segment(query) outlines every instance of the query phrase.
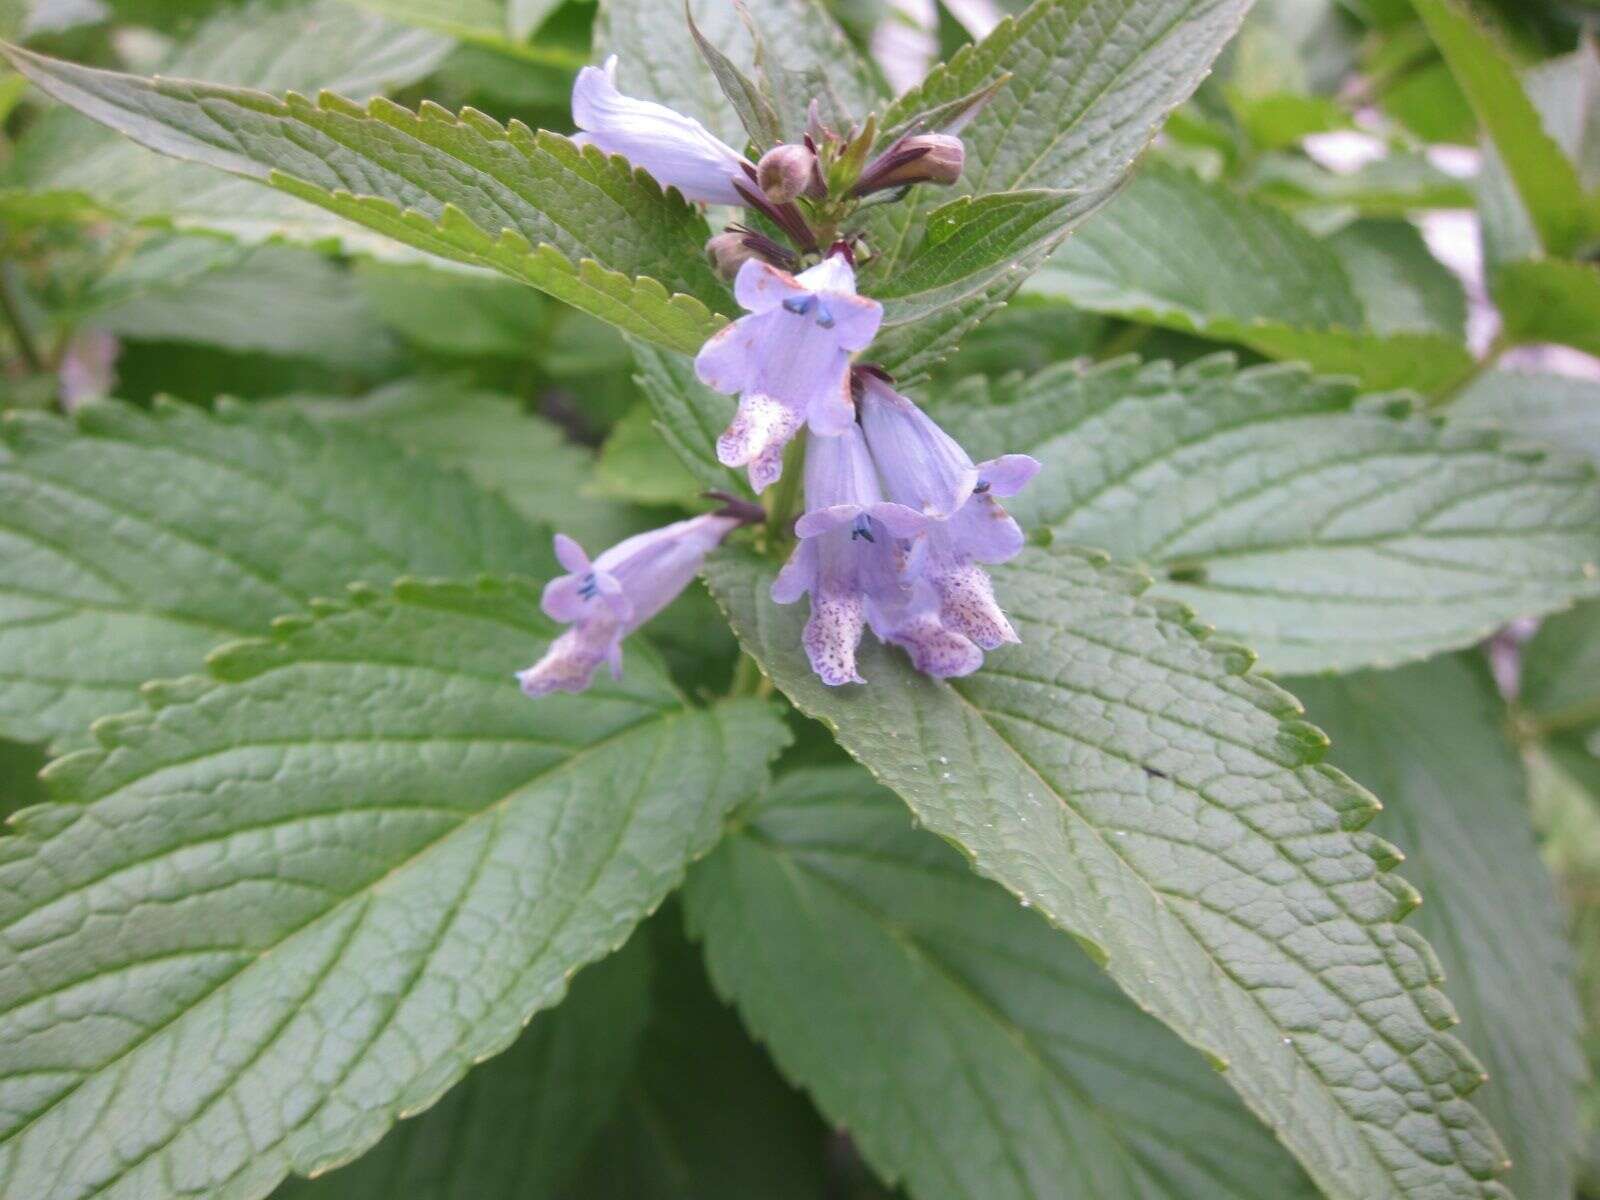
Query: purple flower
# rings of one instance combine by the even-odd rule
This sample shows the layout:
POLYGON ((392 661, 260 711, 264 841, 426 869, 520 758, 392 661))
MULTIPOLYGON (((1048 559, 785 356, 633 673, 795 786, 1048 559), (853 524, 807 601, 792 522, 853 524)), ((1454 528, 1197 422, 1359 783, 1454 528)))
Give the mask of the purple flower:
POLYGON ((593 144, 606 153, 621 155, 653 176, 661 185, 675 187, 688 200, 714 204, 741 205, 745 203, 734 182, 745 179, 745 157, 715 137, 700 122, 654 102, 623 96, 615 86, 617 56, 611 55, 602 68, 584 67, 578 74, 572 93, 572 118, 581 131, 571 139, 578 144, 593 144))
POLYGON ((812 440, 806 456, 807 513, 795 524, 801 542, 773 585, 772 598, 778 604, 794 603, 809 592, 812 610, 801 639, 813 669, 828 686, 865 682, 856 668, 856 650, 864 629, 870 626, 880 640, 905 647, 918 670, 940 677, 966 675, 982 664, 982 653, 969 639, 945 627, 934 590, 909 567, 914 541, 929 519, 904 506, 883 500, 874 466, 859 428, 852 423, 838 436, 812 440))
POLYGON ((836 252, 796 277, 755 258, 740 267, 734 294, 748 314, 709 338, 694 362, 699 379, 715 390, 741 396, 734 420, 717 441, 718 458, 728 466, 747 465, 751 486, 760 493, 781 475, 783 447, 804 423, 820 438, 836 437, 855 424, 849 377, 850 354, 868 346, 878 330, 883 311, 879 303, 856 294, 854 273, 845 252, 836 252))
POLYGON ((864 374, 860 421, 889 498, 927 517, 911 548, 906 569, 930 585, 937 596, 940 621, 986 651, 1020 640, 996 601, 987 572, 979 564, 1004 563, 1024 547, 1024 533, 996 499, 1018 493, 1037 473, 1040 464, 1030 456, 1013 453, 975 465, 968 454, 917 406, 876 377, 864 374))
POLYGON ((743 521, 735 515, 706 514, 628 538, 591 561, 573 539, 557 534, 554 540, 556 557, 569 573, 552 580, 545 586, 541 606, 552 619, 570 625, 535 665, 517 674, 523 690, 531 698, 557 691, 580 692, 587 687, 601 661, 609 663, 613 678, 621 678, 621 641, 664 608, 693 580, 709 551, 743 521))

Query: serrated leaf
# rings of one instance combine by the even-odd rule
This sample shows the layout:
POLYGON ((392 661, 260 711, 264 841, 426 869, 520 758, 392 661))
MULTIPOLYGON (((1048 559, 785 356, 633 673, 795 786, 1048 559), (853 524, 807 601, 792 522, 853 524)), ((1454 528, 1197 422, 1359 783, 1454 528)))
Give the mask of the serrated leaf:
POLYGON ((727 468, 717 459, 714 448, 716 439, 734 415, 733 401, 700 383, 689 360, 637 342, 633 348, 637 372, 635 380, 649 402, 662 437, 704 489, 729 491, 737 496, 750 493, 744 473, 727 468))
POLYGON ((1600 466, 1600 382, 1564 376, 1510 371, 1487 371, 1459 394, 1449 407, 1452 419, 1481 422, 1499 429, 1512 438, 1524 438, 1564 451, 1584 454, 1600 466))
POLYGON ((1456 0, 1412 0, 1414 7, 1488 133, 1545 250, 1556 256, 1570 255, 1600 227, 1600 214, 1592 198, 1586 196, 1574 165, 1548 131, 1539 112, 1518 78, 1514 67, 1472 15, 1456 0))
POLYGON ((2 428, 9 446, 0 468, 0 646, 0 734, 24 740, 70 739, 98 718, 136 706, 143 682, 194 671, 208 650, 227 639, 263 632, 269 621, 360 579, 381 583, 400 575, 511 571, 542 575, 550 568, 547 538, 492 496, 370 434, 319 429, 300 419, 264 416, 233 405, 212 415, 188 406, 167 405, 151 415, 121 404, 86 406, 71 423, 37 414, 13 415, 2 428))
POLYGON ((723 551, 707 573, 742 642, 795 704, 833 729, 841 744, 905 800, 925 826, 963 849, 979 873, 994 879, 1092 948, 1120 988, 1214 1062, 1250 1108, 1272 1128, 1330 1200, 1408 1200, 1416 1196, 1505 1199, 1502 1151, 1489 1127, 1464 1099, 1482 1080, 1481 1066, 1445 1028, 1454 1020, 1430 951, 1416 932, 1395 923, 1418 902, 1413 889, 1382 871, 1394 849, 1359 830, 1379 807, 1369 793, 1318 761, 1328 745, 1287 692, 1248 673, 1249 651, 1207 638, 1185 608, 1142 597, 1144 578, 1059 546, 1029 550, 993 573, 1023 645, 995 652, 977 675, 944 684, 919 676, 899 653, 863 645, 864 688, 828 689, 812 675, 801 647, 802 606, 776 607, 768 597, 775 569, 745 552, 723 551))
POLYGON ((691 875, 685 892, 688 915, 705 948, 712 977, 791 1077, 805 1085, 887 1180, 903 1180, 919 1200, 1009 1200, 1081 1196, 1104 1200, 1308 1200, 1318 1194, 1270 1135, 1194 1052, 1126 1001, 1084 954, 1001 888, 974 875, 957 853, 930 834, 913 830, 902 806, 856 767, 790 773, 741 812, 739 825, 691 875), (937 1121, 926 1109, 937 1095, 937 1121))
POLYGON ((555 1009, 539 1014, 508 1051, 475 1068, 420 1118, 399 1123, 374 1149, 350 1165, 315 1180, 291 1179, 273 1193, 274 1200, 417 1200, 554 1200, 617 1103, 636 1058, 649 1011, 651 957, 638 935, 621 950, 578 973, 566 998, 555 1009))
MULTIPOLYGON (((1089 193, 1116 188, 1167 116, 1199 84, 1249 8, 1249 0, 1037 0, 1021 16, 1003 19, 981 43, 967 47, 888 108, 883 124, 889 128, 1010 76, 1003 88, 962 133, 967 162, 957 195, 1044 188, 1089 193)), ((949 199, 949 189, 923 187, 902 203, 881 209, 868 226, 867 241, 877 255, 864 272, 864 290, 875 294, 882 282, 893 280, 921 243, 929 213, 949 199)), ((896 363, 919 371, 950 352, 963 334, 999 309, 1022 279, 1021 272, 925 322, 921 339, 908 330, 890 347, 896 363)))
POLYGON ((1382 795, 1386 807, 1371 829, 1405 847, 1408 857, 1402 872, 1428 899, 1412 922, 1434 944, 1463 1022, 1459 1035, 1483 1060, 1491 1080, 1476 1101, 1505 1140, 1513 1166, 1505 1182, 1523 1198, 1572 1196, 1573 1160, 1580 1141, 1576 1095, 1583 1076, 1580 1017, 1565 932, 1565 910, 1539 853, 1524 798, 1529 790, 1519 755, 1505 734, 1505 710, 1481 659, 1457 655, 1391 672, 1292 681, 1309 714, 1335 740, 1330 760, 1382 795))
POLYGON ((558 1002, 575 970, 617 948, 718 836, 725 811, 757 786, 788 735, 770 705, 746 700, 690 711, 639 646, 620 685, 605 680, 583 696, 528 702, 509 673, 553 636, 533 583, 484 581, 476 585, 404 583, 391 594, 369 590, 261 641, 236 643, 211 656, 209 678, 191 677, 148 692, 154 709, 100 724, 100 747, 61 760, 50 772, 58 805, 26 813, 16 836, 0 841, 0 1026, 0 1190, 18 1195, 121 1200, 169 1186, 221 1200, 256 1200, 289 1173, 308 1174, 347 1161, 370 1147, 400 1115, 429 1108, 473 1063, 508 1047, 531 1015, 558 1002))
POLYGON ((638 936, 649 935, 655 955, 651 1019, 636 1066, 615 1119, 600 1133, 564 1200, 818 1200, 837 1179, 837 1172, 824 1172, 824 1154, 829 1132, 803 1098, 779 1076, 763 1051, 750 1041, 733 1012, 713 994, 699 955, 681 933, 681 915, 673 904, 648 923, 638 936))
POLYGON ((1167 165, 1148 166, 1107 209, 1070 239, 1026 286, 1029 294, 1070 301, 1073 305, 1243 345, 1274 358, 1303 359, 1319 370, 1354 374, 1370 387, 1439 391, 1466 376, 1473 368, 1472 357, 1460 340, 1431 333, 1375 333, 1336 253, 1282 213, 1167 165))
POLYGON ((618 326, 676 349, 693 351, 721 321, 707 305, 727 305, 728 295, 704 259, 705 223, 695 209, 625 162, 546 131, 532 132, 518 122, 506 127, 470 109, 457 116, 427 103, 417 114, 382 99, 362 108, 327 92, 314 103, 291 91, 283 100, 243 89, 95 70, 10 47, 4 51, 16 67, 54 97, 152 149, 265 183, 432 254, 502 271, 618 326))
POLYGON ((1162 593, 1194 606, 1204 620, 1254 649, 1273 672, 1304 673, 1391 664, 1474 643, 1509 618, 1555 610, 1597 589, 1594 565, 1600 558, 1600 490, 1591 464, 1504 444, 1493 431, 1422 416, 1403 398, 1361 398, 1349 380, 1317 379, 1298 367, 1272 365, 1237 371, 1229 356, 1214 356, 1183 368, 1125 360, 1092 369, 1064 363, 1002 392, 1003 403, 986 406, 977 390, 937 406, 941 421, 981 460, 1006 447, 1026 446, 1045 466, 1030 489, 1007 504, 1025 526, 1048 525, 1059 540, 1099 547, 1155 573, 1162 593))
MULTIPOLYGON (((65 109, 46 113, 22 138, 9 177, 28 191, 0 194, 10 204, 32 194, 36 205, 49 204, 57 215, 77 214, 92 219, 97 212, 219 233, 252 242, 281 237, 303 244, 331 240, 354 252, 410 253, 300 200, 216 172, 160 157, 65 109)), ((448 38, 404 27, 334 0, 287 6, 267 0, 213 15, 163 63, 163 74, 260 89, 311 92, 324 88, 361 100, 417 81, 439 65, 454 45, 448 38)))
POLYGON ((644 529, 649 521, 636 510, 595 495, 591 480, 597 461, 591 450, 573 443, 551 422, 523 410, 514 399, 446 379, 419 378, 395 382, 357 399, 299 396, 277 402, 322 422, 348 427, 372 437, 392 439, 420 456, 460 470, 539 527, 558 528, 596 551, 644 529))

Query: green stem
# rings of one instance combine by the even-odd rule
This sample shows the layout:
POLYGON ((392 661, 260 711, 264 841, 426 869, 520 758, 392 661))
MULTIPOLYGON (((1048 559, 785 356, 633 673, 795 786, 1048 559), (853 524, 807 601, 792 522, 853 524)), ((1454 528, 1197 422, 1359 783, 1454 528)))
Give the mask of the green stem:
POLYGON ((0 265, 0 311, 13 332, 18 345, 20 356, 31 371, 38 372, 44 369, 44 362, 19 304, 15 289, 15 265, 11 263, 0 265))
POLYGON ((794 522, 802 512, 805 451, 807 433, 803 428, 791 441, 785 451, 782 476, 766 494, 769 498, 767 531, 769 545, 783 547, 790 538, 794 522))
POLYGON ((1451 403, 1495 366, 1502 355, 1510 348, 1512 344, 1502 331, 1492 342, 1483 357, 1459 378, 1440 391, 1430 402, 1433 407, 1442 407, 1451 403))

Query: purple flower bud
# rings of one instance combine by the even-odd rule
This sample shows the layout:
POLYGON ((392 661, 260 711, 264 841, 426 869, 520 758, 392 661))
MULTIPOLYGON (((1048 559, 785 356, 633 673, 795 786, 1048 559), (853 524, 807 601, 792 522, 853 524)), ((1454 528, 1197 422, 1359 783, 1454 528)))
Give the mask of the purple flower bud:
POLYGON ((746 159, 709 132, 700 122, 659 104, 622 95, 615 86, 617 57, 613 54, 601 68, 585 67, 579 72, 573 88, 572 105, 573 121, 582 132, 573 136, 574 143, 594 145, 606 153, 622 155, 654 177, 661 185, 675 187, 689 201, 734 205, 745 203, 734 183, 743 176, 746 159))
POLYGON ((820 437, 835 437, 855 423, 849 378, 850 355, 870 344, 882 319, 882 306, 856 294, 853 271, 845 254, 834 254, 796 277, 756 259, 744 263, 736 280, 735 295, 748 314, 709 338, 694 361, 699 379, 717 391, 741 396, 735 418, 717 442, 718 459, 728 466, 747 466, 751 485, 759 493, 780 478, 784 445, 803 424, 820 437))
POLYGON ((601 661, 609 664, 614 678, 621 678, 621 641, 662 610, 695 578, 708 552, 743 521, 736 515, 706 514, 628 538, 591 562, 579 544, 564 535, 555 535, 555 556, 569 573, 551 580, 544 589, 542 607, 548 616, 571 627, 556 638, 540 661, 517 675, 525 694, 534 698, 556 691, 580 692, 588 687, 601 661))
POLYGON ((996 601, 988 575, 979 564, 1004 563, 1024 547, 1023 532, 996 499, 1018 493, 1038 471, 1039 463, 1028 455, 1012 454, 975 465, 965 451, 920 409, 881 380, 864 373, 860 411, 866 438, 889 499, 929 518, 915 538, 908 557, 908 570, 934 589, 942 623, 987 651, 1019 639, 996 601))
POLYGON ((811 188, 816 177, 817 155, 805 145, 782 144, 764 153, 757 166, 757 182, 763 193, 775 204, 787 204, 811 188))
POLYGON ((892 188, 921 183, 932 183, 947 186, 959 181, 964 167, 964 146, 960 138, 944 133, 924 133, 902 137, 870 163, 852 189, 852 195, 862 196, 892 188))

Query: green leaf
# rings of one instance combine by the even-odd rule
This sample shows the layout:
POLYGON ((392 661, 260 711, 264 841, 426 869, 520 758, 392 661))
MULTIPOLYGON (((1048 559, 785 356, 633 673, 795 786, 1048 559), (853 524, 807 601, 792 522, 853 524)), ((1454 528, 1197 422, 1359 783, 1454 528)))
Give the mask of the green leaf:
POLYGON ((650 954, 637 935, 622 950, 579 972, 562 1004, 538 1016, 508 1051, 477 1067, 420 1118, 400 1123, 374 1149, 349 1166, 312 1181, 292 1179, 274 1193, 274 1200, 391 1200, 399 1194, 410 1200, 554 1200, 598 1131, 611 1116, 636 1057, 649 1011, 650 954))
POLYGON ((559 67, 573 68, 583 65, 583 56, 556 46, 529 42, 529 38, 559 5, 561 0, 347 0, 398 22, 427 29, 534 62, 559 67))
POLYGON ((263 632, 269 621, 360 578, 379 583, 403 574, 546 573, 551 567, 545 532, 531 527, 496 498, 372 435, 319 429, 300 419, 260 415, 240 406, 223 406, 215 416, 187 406, 164 405, 151 415, 121 404, 88 405, 70 422, 35 414, 15 414, 0 427, 7 445, 0 462, 0 596, 0 734, 23 740, 71 738, 97 718, 135 706, 143 682, 193 671, 207 651, 226 639, 263 632))
POLYGON ((399 381, 357 399, 299 396, 277 402, 322 422, 347 427, 372 437, 393 439, 415 454, 458 469, 540 527, 558 528, 596 551, 641 530, 648 522, 638 511, 593 494, 592 478, 597 458, 587 448, 568 441, 560 429, 544 418, 525 412, 514 399, 444 379, 420 378, 399 381))
MULTIPOLYGON (((402 248, 297 199, 207 169, 166 159, 64 109, 48 113, 22 137, 10 178, 27 190, 0 193, 11 204, 28 195, 62 214, 108 212, 127 219, 153 221, 223 234, 253 242, 279 237, 305 244, 331 240, 352 251, 395 253, 402 248)), ((201 79, 270 91, 328 89, 359 100, 415 82, 436 68, 453 47, 450 39, 398 25, 334 0, 288 5, 268 1, 219 12, 198 28, 162 66, 162 73, 173 78, 201 79)))
POLYGON ((1437 169, 1422 156, 1392 153, 1351 173, 1337 173, 1324 169, 1305 157, 1282 154, 1263 155, 1252 164, 1240 182, 1251 196, 1290 209, 1350 208, 1367 217, 1400 217, 1423 209, 1474 207, 1474 194, 1467 185, 1437 169))
POLYGON ((1552 611, 1596 589, 1594 562, 1600 561, 1600 490, 1590 463, 1502 445, 1495 432, 1418 415, 1404 398, 1362 397, 1348 380, 1314 378, 1301 368, 1277 364, 1238 371, 1229 356, 1214 356, 1183 368, 1125 360, 1092 369, 1065 363, 1002 391, 1000 404, 984 405, 978 387, 936 406, 940 418, 980 461, 1006 448, 1025 447, 1044 464, 1040 477, 1008 505, 1025 526, 1047 525, 1057 539, 1099 547, 1155 573, 1163 592, 1193 606, 1207 622, 1254 649, 1273 672, 1304 673, 1391 664, 1470 644, 1512 617, 1552 611))
POLYGON ((408 583, 281 624, 270 640, 235 643, 210 656, 210 674, 146 689, 153 709, 97 725, 99 744, 50 768, 57 804, 23 814, 17 835, 0 843, 0 921, 12 931, 0 955, 1 1190, 16 1195, 136 1197, 172 1187, 225 1200, 255 1200, 287 1174, 324 1171, 365 1151, 402 1115, 431 1107, 475 1062, 508 1048, 532 1014, 559 1002, 575 970, 617 948, 719 836, 724 812, 757 787, 788 733, 769 705, 747 700, 689 711, 644 650, 633 648, 624 681, 537 703, 522 698, 510 671, 539 653, 553 632, 531 584, 487 580, 474 585, 408 583))
POLYGON ((1552 259, 1502 263, 1491 268, 1490 279, 1495 301, 1503 317, 1505 337, 1515 342, 1555 342, 1600 355, 1600 270, 1591 264, 1552 259))
POLYGON ((731 59, 706 38, 694 22, 691 6, 686 2, 684 12, 690 35, 696 49, 717 82, 728 104, 733 108, 756 150, 763 153, 783 141, 781 121, 765 89, 750 77, 731 59))
POLYGON ((1495 146, 1545 250, 1556 256, 1568 256, 1595 233, 1600 216, 1593 201, 1586 196, 1574 165, 1550 133, 1508 59, 1471 14, 1456 0, 1411 0, 1418 13, 1495 146))
POLYGON ((701 489, 694 477, 665 442, 648 403, 633 408, 616 424, 601 451, 596 468, 593 488, 601 494, 645 505, 689 505, 701 489))
POLYGON ((803 1083, 887 1180, 903 1180, 919 1200, 1009 1200, 1073 1195, 1105 1200, 1307 1200, 1318 1195, 1283 1150, 1196 1053, 1124 999, 1080 950, 997 886, 974 875, 956 852, 930 834, 913 830, 902 805, 856 767, 790 773, 741 813, 738 828, 690 875, 685 902, 719 990, 734 999, 752 1030, 770 1046, 787 1076, 803 1083), (937 1097, 937 1120, 929 1120, 929 1097, 937 1097))
POLYGON ((1371 388, 1412 387, 1425 392, 1441 391, 1473 370, 1473 358, 1457 339, 1430 333, 1375 333, 1337 253, 1283 214, 1169 166, 1151 165, 1104 212, 1077 232, 1027 285, 1027 293, 1069 301, 1076 306, 1246 346, 1272 358, 1303 359, 1318 370, 1354 374, 1371 388))
MULTIPOLYGON (((1249 0, 1038 0, 1019 17, 1003 19, 981 43, 967 47, 888 108, 883 124, 889 129, 1011 76, 962 134, 967 166, 956 195, 1041 189, 1095 193, 1115 189, 1171 111, 1194 91, 1249 8, 1249 0)), ((949 189, 923 187, 901 203, 877 211, 866 232, 875 256, 864 269, 864 289, 874 295, 918 253, 931 213, 949 200, 949 189)), ((896 339, 889 355, 903 371, 920 369, 952 351, 962 335, 1000 308, 1026 274, 1021 270, 922 323, 920 339, 910 330, 896 339)))
POLYGON ((1480 422, 1502 430, 1510 436, 1585 455, 1600 466, 1600 382, 1562 376, 1511 371, 1488 371, 1458 395, 1449 408, 1453 419, 1480 422))
POLYGON ((1540 732, 1547 734, 1572 733, 1588 736, 1600 725, 1600 602, 1587 602, 1543 622, 1534 638, 1523 649, 1519 706, 1540 732))
POLYGON ((278 245, 243 247, 207 237, 159 237, 96 277, 69 317, 127 338, 213 345, 232 351, 257 352, 313 360, 368 377, 394 366, 397 347, 348 273, 311 251, 278 245))
POLYGON ((1366 325, 1378 334, 1436 333, 1459 344, 1465 340, 1467 302, 1459 279, 1431 253, 1416 226, 1406 221, 1361 220, 1348 225, 1324 240, 1327 247, 1338 257, 1364 310, 1366 325))
POLYGON ((1437 950, 1463 1023, 1459 1035, 1483 1059, 1492 1081, 1475 1099, 1507 1144, 1513 1167, 1505 1182, 1521 1197, 1567 1198, 1573 1194, 1573 1159, 1580 1143, 1576 1094, 1583 1075, 1580 1014, 1573 986, 1563 907, 1540 856, 1524 799, 1528 790, 1519 755, 1505 734, 1505 710, 1481 659, 1458 655, 1388 673, 1293 681, 1292 686, 1335 743, 1329 759, 1383 796, 1386 808, 1370 828, 1406 848, 1405 876, 1428 898, 1412 922, 1437 950))
POLYGON ((1275 92, 1248 96, 1231 87, 1228 91, 1229 105, 1249 138, 1257 145, 1267 149, 1283 149, 1297 146, 1303 138, 1314 134, 1353 128, 1352 118, 1338 103, 1326 97, 1290 92, 1275 92))
POLYGON ((800 646, 803 606, 774 607, 768 596, 774 569, 744 552, 723 551, 708 568, 712 586, 746 648, 802 711, 825 721, 845 748, 905 800, 926 827, 963 849, 979 873, 996 880, 1087 946, 1126 993, 1204 1054, 1296 1157, 1330 1200, 1400 1200, 1421 1195, 1502 1200, 1503 1152, 1485 1121, 1462 1099, 1482 1081, 1481 1067, 1446 1029, 1454 1020, 1432 953, 1417 933, 1396 923, 1419 899, 1409 886, 1384 873, 1394 848, 1359 830, 1379 808, 1370 794, 1318 761, 1327 745, 1286 691, 1247 673, 1251 655, 1235 645, 1211 641, 1182 606, 1141 598, 1146 579, 1060 547, 1030 550, 993 573, 1023 644, 991 654, 983 671, 943 684, 917 674, 899 653, 864 645, 859 667, 868 687, 829 690, 812 675, 800 646))
POLYGON ((659 432, 692 475, 706 489, 729 491, 737 496, 750 493, 745 474, 722 465, 715 455, 715 442, 734 414, 733 400, 700 384, 689 359, 635 342, 636 381, 654 412, 659 432))
POLYGON ((292 92, 283 100, 248 90, 162 78, 148 79, 83 67, 8 47, 10 61, 51 95, 152 149, 266 183, 432 254, 502 271, 640 336, 686 351, 695 350, 722 321, 707 306, 727 303, 727 293, 704 260, 705 223, 696 210, 626 163, 547 131, 532 132, 517 122, 507 128, 468 108, 459 117, 426 102, 418 114, 381 99, 363 108, 326 92, 314 103, 292 92))
MULTIPOLYGON (((726 143, 740 148, 746 140, 746 129, 692 39, 682 4, 676 0, 602 0, 595 24, 596 56, 619 55, 618 82, 623 92, 658 102, 699 120, 726 143)), ((744 6, 769 49, 784 66, 795 68, 770 81, 780 121, 787 123, 791 136, 812 94, 825 90, 861 119, 876 106, 880 93, 871 71, 818 0, 745 0, 744 6)), ((757 74, 755 46, 736 6, 723 0, 688 0, 694 22, 707 41, 717 48, 734 68, 747 75, 757 74)))
POLYGON ((434 354, 475 359, 488 357, 527 360, 537 356, 552 325, 552 311, 522 285, 487 271, 438 269, 439 264, 405 264, 366 260, 355 263, 354 276, 363 298, 379 319, 414 344, 434 354))
POLYGON ((733 1012, 714 997, 699 956, 680 931, 681 916, 674 905, 649 922, 639 936, 650 935, 656 958, 650 1025, 619 1113, 597 1139, 569 1193, 571 1200, 813 1200, 831 1194, 824 1172, 824 1148, 829 1133, 804 1099, 781 1079, 764 1053, 750 1041, 733 1012))

